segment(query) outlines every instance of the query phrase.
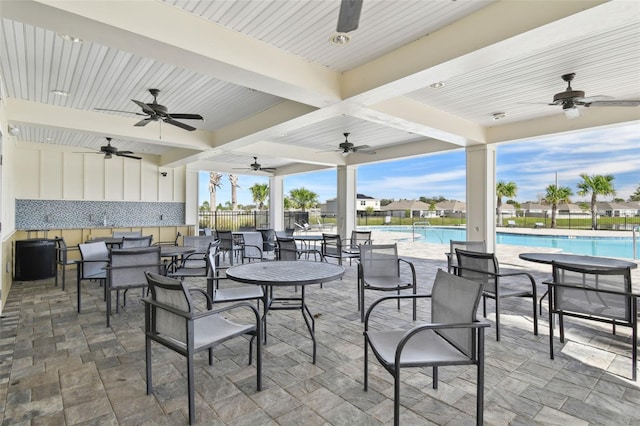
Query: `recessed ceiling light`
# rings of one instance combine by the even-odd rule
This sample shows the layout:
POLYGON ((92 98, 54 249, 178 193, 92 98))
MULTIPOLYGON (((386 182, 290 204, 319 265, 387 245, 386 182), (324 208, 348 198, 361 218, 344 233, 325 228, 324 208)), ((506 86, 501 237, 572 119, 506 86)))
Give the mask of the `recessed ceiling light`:
POLYGON ((436 82, 429 85, 430 88, 438 89, 444 87, 445 85, 445 83, 441 81, 437 82, 436 82))
POLYGON ((66 41, 69 41, 75 43, 81 43, 83 40, 77 37, 66 34, 58 34, 59 37, 66 41))
POLYGON ((9 125, 8 128, 8 133, 12 136, 16 136, 20 134, 20 128, 17 127, 13 125, 9 125))
POLYGON ((63 90, 58 89, 54 89, 50 91, 52 92, 51 93, 55 95, 61 96, 65 96, 65 97, 69 95, 69 93, 63 90))
POLYGON ((50 142, 54 139, 51 137, 45 137, 44 140, 46 142, 50 142))
POLYGON ((332 44, 337 45, 345 45, 349 43, 350 41, 350 36, 346 33, 336 33, 331 36, 330 41, 332 44))
POLYGON ((506 113, 504 112, 496 112, 492 114, 493 120, 500 120, 506 117, 506 113))

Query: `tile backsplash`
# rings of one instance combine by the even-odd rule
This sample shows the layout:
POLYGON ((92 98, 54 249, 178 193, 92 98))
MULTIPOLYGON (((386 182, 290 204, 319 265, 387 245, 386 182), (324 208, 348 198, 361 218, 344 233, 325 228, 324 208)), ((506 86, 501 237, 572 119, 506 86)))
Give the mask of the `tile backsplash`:
POLYGON ((185 221, 185 203, 177 202, 132 202, 96 201, 45 200, 17 199, 16 204, 16 229, 23 230, 27 229, 68 228, 87 228, 107 226, 112 227, 157 226, 183 225, 185 221))

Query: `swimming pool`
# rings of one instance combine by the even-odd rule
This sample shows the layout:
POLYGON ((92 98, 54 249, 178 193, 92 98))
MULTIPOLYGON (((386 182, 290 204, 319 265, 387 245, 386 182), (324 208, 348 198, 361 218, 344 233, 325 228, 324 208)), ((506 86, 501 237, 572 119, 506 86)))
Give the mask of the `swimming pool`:
MULTIPOLYGON (((609 257, 633 259, 633 253, 632 238, 626 237, 598 237, 537 235, 496 232, 496 243, 501 244, 560 249, 565 253, 609 257)), ((449 240, 466 240, 466 232, 464 228, 433 227, 415 227, 416 241, 437 244, 449 244, 449 240)), ((412 239, 412 226, 387 226, 385 227, 367 227, 379 231, 408 233, 407 238, 412 239)), ((636 240, 636 252, 640 254, 640 241, 636 240)))

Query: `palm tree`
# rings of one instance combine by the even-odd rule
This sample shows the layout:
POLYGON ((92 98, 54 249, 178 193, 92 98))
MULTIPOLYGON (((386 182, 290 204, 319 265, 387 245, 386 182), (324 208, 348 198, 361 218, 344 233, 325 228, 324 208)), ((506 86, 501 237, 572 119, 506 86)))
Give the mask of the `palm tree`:
POLYGON ((229 178, 231 186, 231 202, 232 210, 237 210, 238 207, 237 202, 237 188, 239 188, 239 181, 238 183, 239 176, 236 174, 229 174, 229 178))
POLYGON ((290 192, 290 198, 294 206, 298 207, 303 211, 310 207, 314 206, 318 201, 318 195, 314 192, 302 187, 303 188, 293 189, 290 192))
POLYGON ((509 182, 499 181, 496 186, 497 203, 497 207, 496 211, 498 218, 498 225, 502 227, 502 218, 501 211, 502 201, 502 197, 512 198, 517 195, 517 185, 513 182, 509 182))
POLYGON ((216 192, 218 188, 221 188, 222 184, 221 185, 222 174, 217 172, 210 172, 209 193, 210 191, 210 202, 209 204, 211 209, 214 209, 216 205, 216 192))
POLYGON ((577 184, 578 191, 578 195, 583 196, 591 193, 591 202, 592 228, 593 230, 597 229, 597 215, 596 204, 598 195, 616 195, 613 184, 614 177, 611 175, 588 175, 583 173, 579 176, 584 180, 577 184))
POLYGON ((546 187, 546 194, 544 199, 547 203, 551 204, 552 210, 551 224, 551 228, 556 228, 556 219, 557 207, 558 203, 565 202, 569 203, 569 196, 573 195, 572 191, 569 187, 565 186, 561 186, 559 187, 553 184, 546 187))
POLYGON ((632 202, 637 201, 635 202, 640 201, 640 184, 639 184, 634 193, 630 196, 628 201, 632 202))
POLYGON ((254 203, 257 205, 259 210, 261 210, 264 208, 264 204, 267 199, 269 195, 269 188, 268 184, 256 183, 249 188, 250 192, 251 191, 254 203))

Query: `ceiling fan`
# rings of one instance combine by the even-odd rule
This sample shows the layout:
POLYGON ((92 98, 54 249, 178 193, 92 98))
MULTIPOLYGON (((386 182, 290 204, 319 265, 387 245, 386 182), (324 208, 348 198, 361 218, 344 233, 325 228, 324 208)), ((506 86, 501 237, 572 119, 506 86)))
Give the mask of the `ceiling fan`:
POLYGON ((110 159, 114 156, 112 155, 119 156, 134 159, 141 160, 141 157, 135 156, 132 151, 120 151, 115 147, 111 145, 112 138, 106 137, 108 144, 105 146, 101 146, 99 152, 96 152, 96 154, 104 154, 104 159, 110 159))
POLYGON ((341 3, 337 27, 337 33, 347 33, 358 28, 360 16, 363 0, 342 0, 341 3))
POLYGON ((262 167, 260 163, 257 162, 257 157, 253 157, 254 161, 248 168, 237 168, 234 170, 247 170, 256 171, 269 172, 273 172, 277 169, 266 167, 262 167))
POLYGON ((352 153, 359 153, 368 154, 372 155, 377 153, 375 151, 368 149, 371 148, 367 145, 356 146, 352 143, 348 141, 348 137, 350 133, 342 133, 345 137, 345 141, 339 144, 336 151, 341 152, 344 157, 352 153))
POLYGON ((153 102, 147 103, 132 99, 132 101, 142 109, 142 113, 136 112, 125 111, 96 108, 94 109, 102 111, 123 112, 147 117, 134 124, 134 126, 141 127, 146 125, 154 121, 161 121, 181 128, 190 131, 196 130, 196 128, 176 120, 182 119, 193 120, 203 120, 202 116, 198 114, 174 113, 170 113, 167 107, 157 103, 157 97, 160 91, 159 89, 149 89, 150 94, 153 96, 153 102))
POLYGON ((574 118, 579 117, 580 113, 577 107, 580 106, 588 107, 605 106, 636 106, 640 105, 640 100, 621 100, 606 96, 601 96, 585 97, 585 91, 574 90, 570 85, 575 76, 575 72, 562 75, 562 79, 567 83, 567 87, 565 91, 554 95, 553 100, 549 105, 562 105, 562 108, 568 118, 574 118))

